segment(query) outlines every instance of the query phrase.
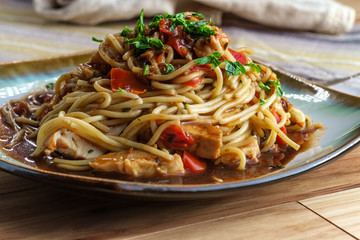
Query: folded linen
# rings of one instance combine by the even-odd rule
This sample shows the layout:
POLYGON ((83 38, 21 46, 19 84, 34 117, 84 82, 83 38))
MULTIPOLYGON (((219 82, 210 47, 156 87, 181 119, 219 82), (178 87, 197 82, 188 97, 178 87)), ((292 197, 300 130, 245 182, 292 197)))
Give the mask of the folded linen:
MULTIPOLYGON (((33 5, 36 12, 45 18, 57 21, 67 21, 82 24, 96 25, 103 22, 132 19, 138 15, 141 9, 145 9, 145 16, 149 16, 157 14, 161 14, 165 11, 172 13, 178 10, 180 4, 187 9, 192 11, 196 5, 196 11, 203 12, 202 11, 211 12, 217 16, 222 13, 225 17, 228 12, 232 13, 242 18, 250 20, 262 24, 282 28, 319 32, 333 34, 339 34, 347 32, 351 30, 354 24, 355 18, 355 10, 349 7, 332 0, 250 0, 184 0, 165 0, 105 0, 101 1, 95 0, 33 0, 33 5)), ((219 25, 218 18, 214 19, 219 25)))

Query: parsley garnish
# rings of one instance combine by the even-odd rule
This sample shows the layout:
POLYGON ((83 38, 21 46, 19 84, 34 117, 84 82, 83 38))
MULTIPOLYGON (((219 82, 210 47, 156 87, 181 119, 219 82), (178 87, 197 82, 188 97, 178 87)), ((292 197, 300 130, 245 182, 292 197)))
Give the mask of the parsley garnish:
POLYGON ((246 66, 250 66, 252 70, 258 73, 261 73, 259 72, 263 69, 258 65, 253 63, 245 63, 246 66))
POLYGON ((159 50, 164 49, 164 46, 160 39, 156 39, 150 38, 144 35, 145 33, 145 27, 143 19, 143 9, 140 14, 139 20, 137 22, 135 28, 135 33, 138 35, 134 38, 126 39, 125 44, 132 44, 135 48, 135 55, 139 55, 152 48, 159 50))
POLYGON ((53 82, 49 82, 51 83, 46 84, 45 88, 46 86, 46 89, 53 91, 55 87, 55 83, 53 82))
POLYGON ((269 86, 266 85, 261 82, 259 82, 259 84, 260 88, 267 92, 271 92, 269 91, 271 90, 269 86))
POLYGON ((169 64, 165 63, 166 69, 166 71, 162 74, 168 74, 174 71, 175 71, 175 67, 171 64, 169 64))
POLYGON ((195 12, 190 12, 192 15, 198 18, 204 19, 204 16, 202 14, 195 12))
POLYGON ((144 76, 149 74, 149 65, 147 65, 149 64, 145 65, 143 73, 144 76))
POLYGON ((94 37, 92 37, 92 41, 102 43, 104 41, 99 39, 98 39, 94 37))
POLYGON ((164 19, 164 16, 160 15, 155 15, 153 18, 152 22, 150 22, 148 26, 150 27, 148 28, 157 28, 159 25, 160 20, 164 19))
POLYGON ((138 36, 134 38, 128 39, 125 42, 125 43, 134 45, 135 49, 135 54, 138 55, 142 54, 144 52, 149 49, 154 48, 160 50, 160 49, 164 49, 164 46, 160 39, 150 39, 149 37, 138 34, 138 36))
POLYGON ((188 104, 187 102, 184 106, 185 111, 186 110, 188 106, 188 104))
MULTIPOLYGON (((212 36, 210 35, 215 35, 215 30, 212 30, 208 25, 213 23, 205 20, 195 21, 185 19, 185 13, 180 13, 173 15, 175 16, 169 15, 166 11, 165 13, 165 18, 170 20, 172 22, 170 27, 170 31, 173 31, 176 26, 183 26, 183 30, 184 32, 189 34, 194 38, 206 38, 212 36)), ((193 12, 192 14, 197 17, 199 17, 203 18, 204 17, 200 14, 196 13, 193 12)))
POLYGON ((93 78, 103 77, 104 75, 99 72, 94 71, 93 76, 93 78))
POLYGON ((127 37, 131 34, 132 30, 126 26, 125 26, 123 30, 120 35, 124 37, 127 37))
POLYGON ((128 91, 119 87, 120 88, 116 91, 119 92, 126 92, 128 91))
POLYGON ((266 104, 267 102, 268 101, 261 98, 260 99, 260 105, 266 104))
MULTIPOLYGON (((179 13, 174 15, 170 15, 165 11, 165 17, 161 15, 155 15, 147 27, 152 28, 159 28, 159 22, 163 19, 167 19, 171 22, 169 30, 173 31, 176 26, 183 26, 182 31, 189 34, 194 38, 202 38, 209 37, 215 34, 215 30, 213 30, 208 26, 213 23, 208 21, 203 20, 203 15, 193 12, 192 13, 194 16, 202 20, 198 21, 194 21, 185 19, 185 13, 179 13)), ((138 56, 150 49, 160 50, 165 49, 164 45, 160 39, 150 38, 147 36, 145 34, 146 27, 144 23, 144 12, 142 8, 138 21, 135 26, 134 31, 134 37, 128 38, 133 31, 126 26, 121 33, 121 36, 126 37, 125 44, 129 44, 134 46, 135 55, 138 56)))
POLYGON ((237 75, 246 74, 246 70, 244 66, 238 61, 233 62, 231 61, 226 61, 225 69, 226 71, 227 76, 233 75, 237 75))
POLYGON ((91 150, 88 150, 88 154, 90 154, 95 151, 93 149, 89 149, 91 150))
POLYGON ((122 112, 128 112, 132 109, 130 108, 124 108, 123 107, 122 112))
POLYGON ((273 82, 275 81, 268 81, 264 84, 268 85, 270 84, 274 85, 277 95, 281 97, 283 96, 283 90, 282 92, 281 85, 279 79, 276 80, 278 81, 273 82))
POLYGON ((145 31, 145 27, 143 18, 144 16, 144 9, 142 9, 140 14, 139 19, 136 24, 135 28, 135 32, 139 34, 143 35, 145 31))
POLYGON ((219 52, 215 52, 208 56, 196 59, 195 62, 197 65, 212 64, 212 68, 210 69, 213 69, 220 65, 221 63, 221 61, 219 59, 221 58, 221 54, 219 52))
POLYGON ((197 39, 198 38, 207 38, 211 36, 211 35, 215 35, 215 30, 210 29, 208 26, 209 24, 213 24, 212 23, 204 20, 201 20, 196 22, 188 20, 185 20, 189 22, 188 23, 186 27, 185 25, 183 31, 189 34, 193 37, 197 39))

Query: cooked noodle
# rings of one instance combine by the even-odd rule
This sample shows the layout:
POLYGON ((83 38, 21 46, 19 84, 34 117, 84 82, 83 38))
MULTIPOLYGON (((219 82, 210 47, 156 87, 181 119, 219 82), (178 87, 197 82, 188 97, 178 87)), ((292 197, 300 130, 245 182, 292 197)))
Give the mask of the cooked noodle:
MULTIPOLYGON (((25 134, 14 123, 34 127, 25 131, 27 136, 36 139, 36 148, 31 156, 38 156, 46 153, 48 139, 56 132, 64 128, 109 152, 118 152, 127 151, 131 148, 147 152, 166 161, 173 161, 175 152, 160 140, 162 134, 169 126, 195 122, 208 123, 219 128, 222 132, 220 155, 214 160, 216 164, 227 162, 220 159, 228 154, 240 171, 245 170, 248 157, 243 148, 252 143, 254 139, 262 154, 275 149, 279 144, 279 138, 288 146, 298 151, 300 145, 287 136, 283 129, 300 132, 314 127, 310 118, 288 103, 287 99, 277 92, 280 87, 276 74, 268 67, 260 64, 254 64, 249 56, 253 51, 244 47, 232 51, 229 47, 229 38, 214 25, 208 23, 208 28, 215 31, 209 38, 191 38, 192 48, 187 47, 187 53, 181 56, 178 49, 171 44, 166 44, 165 34, 158 29, 147 28, 145 35, 151 39, 160 39, 165 47, 160 50, 149 49, 139 54, 126 40, 137 37, 133 30, 127 38, 120 33, 114 34, 107 34, 98 51, 89 62, 62 76, 57 80, 51 101, 31 106, 32 118, 15 115, 11 107, 3 107, 2 111, 10 111, 8 121, 18 133, 11 144, 25 134), (112 88, 113 75, 110 70, 119 68, 129 71, 140 77, 146 86, 146 91, 139 93, 130 89, 117 91, 112 88), (243 66, 246 72, 228 75, 227 62, 238 62, 237 54, 244 58, 243 66), (215 53, 221 54, 221 63, 217 66, 211 63, 198 64, 197 60, 215 53), (150 131, 150 138, 139 142, 138 136, 150 131), (165 64, 170 64, 175 67, 172 72, 164 73, 165 64), (188 85, 195 79, 201 79, 198 84, 188 85), (199 65, 208 67, 198 68, 199 65)), ((92 159, 80 160, 55 158, 54 162, 60 168, 71 170, 87 170, 92 159)), ((185 17, 196 22, 202 19, 186 12, 185 17)), ((189 34, 182 33, 181 37, 189 38, 189 34)), ((178 32, 182 29, 176 27, 178 32)))

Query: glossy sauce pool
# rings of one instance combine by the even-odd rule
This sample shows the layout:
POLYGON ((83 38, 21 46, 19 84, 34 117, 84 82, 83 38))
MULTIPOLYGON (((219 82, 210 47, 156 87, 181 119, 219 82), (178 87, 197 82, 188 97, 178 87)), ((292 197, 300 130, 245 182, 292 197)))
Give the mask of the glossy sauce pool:
MULTIPOLYGON (((141 182, 165 184, 203 184, 242 181, 258 177, 274 171, 284 166, 299 153, 304 151, 314 146, 312 139, 313 133, 311 132, 300 134, 298 132, 296 138, 300 138, 306 141, 301 146, 300 150, 296 151, 290 147, 286 148, 285 157, 280 162, 274 161, 276 154, 265 153, 258 159, 260 160, 258 164, 247 164, 245 170, 241 171, 236 169, 236 166, 214 165, 209 159, 207 162, 207 172, 200 174, 196 174, 188 172, 183 176, 165 177, 161 176, 157 176, 150 178, 130 178, 124 175, 117 173, 98 172, 93 170, 83 171, 70 171, 58 168, 53 163, 53 159, 50 157, 34 158, 30 156, 35 149, 35 144, 34 140, 23 139, 10 150, 5 147, 9 141, 9 136, 14 135, 14 130, 10 129, 0 113, 1 125, 0 129, 1 139, 0 143, 4 153, 17 160, 25 164, 36 168, 65 173, 86 176, 141 182), (276 163, 282 166, 274 167, 270 167, 276 163)), ((288 137, 292 138, 291 132, 288 137)))

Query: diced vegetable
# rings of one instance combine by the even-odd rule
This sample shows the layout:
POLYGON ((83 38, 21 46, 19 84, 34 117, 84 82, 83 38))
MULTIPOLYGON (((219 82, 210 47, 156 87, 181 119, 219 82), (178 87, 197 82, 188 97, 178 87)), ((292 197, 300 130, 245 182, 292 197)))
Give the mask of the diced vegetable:
POLYGON ((196 173, 201 173, 206 171, 206 162, 200 159, 196 156, 186 151, 184 151, 182 160, 185 168, 191 172, 196 173))
POLYGON ((173 36, 173 32, 170 29, 170 25, 171 25, 170 21, 167 19, 163 19, 159 21, 159 30, 164 33, 171 36, 172 34, 173 36))
POLYGON ((136 74, 130 71, 119 68, 112 68, 111 71, 111 87, 113 91, 117 91, 120 89, 122 89, 135 94, 140 94, 146 92, 146 87, 137 76, 136 74))
POLYGON ((194 139, 187 132, 183 131, 181 127, 177 125, 171 125, 165 129, 160 136, 160 141, 161 141, 168 146, 172 148, 185 148, 190 146, 194 144, 194 139))
POLYGON ((179 56, 185 57, 187 55, 188 51, 188 49, 182 41, 181 39, 174 37, 173 38, 169 38, 171 39, 167 42, 167 46, 168 45, 175 49, 175 51, 179 53, 181 55, 179 56))
POLYGON ((205 65, 196 65, 190 68, 189 71, 190 72, 194 72, 203 71, 207 73, 205 75, 212 77, 216 77, 216 74, 214 70, 213 71, 211 65, 207 64, 203 64, 205 65))
POLYGON ((243 53, 235 51, 229 48, 230 53, 234 56, 234 58, 242 64, 244 64, 242 65, 246 64, 247 60, 246 56, 243 53))
POLYGON ((213 69, 220 65, 221 63, 220 58, 222 57, 221 54, 222 53, 216 52, 213 53, 209 55, 211 56, 207 56, 200 58, 196 59, 195 62, 197 65, 212 64, 212 65, 211 69, 213 69))
MULTIPOLYGON (((277 112, 276 111, 275 107, 274 109, 273 107, 272 113, 274 116, 278 124, 281 120, 281 119, 277 112)), ((285 141, 278 136, 277 135, 276 141, 278 144, 285 145, 286 143, 285 141)), ((286 127, 284 126, 283 126, 279 129, 286 135, 287 135, 286 127)))
POLYGON ((196 87, 201 83, 202 79, 201 75, 200 77, 197 77, 191 80, 184 83, 184 85, 195 87, 196 87))

